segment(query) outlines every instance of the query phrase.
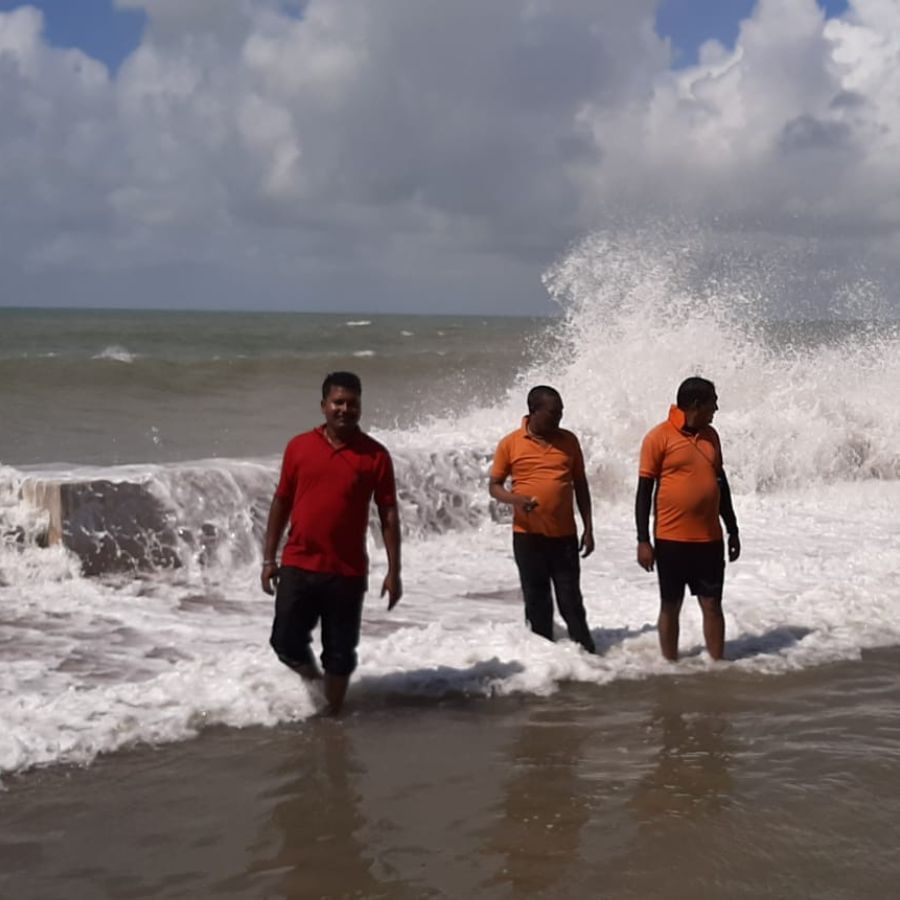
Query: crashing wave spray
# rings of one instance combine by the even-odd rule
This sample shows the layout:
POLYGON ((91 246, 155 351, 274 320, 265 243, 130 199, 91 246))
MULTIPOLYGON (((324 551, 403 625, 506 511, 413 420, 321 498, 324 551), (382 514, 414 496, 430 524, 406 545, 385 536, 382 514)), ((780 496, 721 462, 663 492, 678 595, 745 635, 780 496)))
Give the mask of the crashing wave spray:
MULTIPOLYGON (((897 476, 900 429, 896 332, 882 323, 871 291, 848 287, 844 311, 871 319, 866 327, 808 322, 791 328, 783 322, 800 277, 790 277, 792 259, 715 251, 698 232, 649 230, 589 237, 547 274, 547 286, 564 311, 545 336, 504 402, 379 436, 395 455, 405 531, 403 603, 389 615, 375 595, 366 603, 366 636, 356 688, 367 706, 397 694, 439 698, 447 695, 548 694, 563 680, 599 684, 672 672, 659 658, 652 624, 657 604, 652 579, 635 567, 630 506, 640 437, 663 414, 680 378, 698 371, 716 380, 723 401, 719 423, 748 548, 729 586, 729 626, 736 668, 769 674, 859 656, 860 649, 898 643, 895 560, 882 551, 893 540, 899 487, 861 480, 897 476), (524 405, 524 389, 537 382, 555 383, 564 393, 567 421, 583 439, 595 496, 607 505, 595 519, 599 552, 585 561, 584 594, 602 656, 588 657, 569 644, 542 641, 523 626, 507 527, 493 527, 485 477, 496 438, 516 425, 524 405), (771 495, 783 487, 800 487, 787 498, 771 495)), ((312 697, 266 648, 272 601, 260 592, 258 567, 261 526, 278 471, 275 458, 94 469, 0 470, 0 773, 52 762, 80 762, 138 741, 157 743, 189 737, 210 724, 245 725, 304 720, 315 712, 312 697), (64 529, 64 499, 70 526, 82 523, 83 556, 52 542, 64 529)), ((678 676, 707 671, 701 654, 684 659, 678 676)), ((684 618, 685 639, 701 641, 697 619, 684 618)), ((373 553, 373 586, 383 572, 384 553, 373 553)))
POLYGON ((523 381, 553 380, 567 400, 566 421, 586 437, 595 480, 613 493, 632 486, 637 449, 643 432, 664 417, 679 382, 695 373, 715 380, 721 400, 717 424, 726 437, 727 464, 734 484, 739 491, 768 491, 823 482, 896 477, 900 474, 900 411, 892 399, 900 388, 900 344, 896 324, 883 319, 884 307, 877 290, 868 282, 832 287, 831 321, 798 320, 810 311, 802 297, 803 279, 787 250, 741 252, 726 249, 700 228, 686 231, 659 227, 625 233, 599 233, 585 240, 546 274, 545 284, 565 313, 557 338, 564 351, 523 376, 523 381))

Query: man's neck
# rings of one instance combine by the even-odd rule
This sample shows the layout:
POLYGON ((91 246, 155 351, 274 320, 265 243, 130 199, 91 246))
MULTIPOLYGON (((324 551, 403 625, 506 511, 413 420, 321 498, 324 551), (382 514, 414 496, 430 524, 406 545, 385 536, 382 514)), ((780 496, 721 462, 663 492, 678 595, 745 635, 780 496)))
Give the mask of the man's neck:
POLYGON ((339 433, 335 431, 326 423, 323 432, 328 442, 335 448, 342 447, 348 443, 358 431, 358 426, 346 432, 339 433))
POLYGON ((549 434, 543 434, 533 430, 529 424, 526 424, 526 431, 528 435, 544 443, 549 443, 552 437, 556 432, 549 434))

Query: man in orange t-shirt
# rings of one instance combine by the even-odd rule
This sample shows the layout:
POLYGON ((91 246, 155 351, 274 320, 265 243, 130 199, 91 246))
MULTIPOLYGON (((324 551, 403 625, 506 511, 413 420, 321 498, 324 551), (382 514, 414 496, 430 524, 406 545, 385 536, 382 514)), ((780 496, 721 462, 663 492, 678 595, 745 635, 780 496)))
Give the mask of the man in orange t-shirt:
POLYGON ((526 619, 534 633, 553 641, 553 605, 552 584, 558 608, 567 626, 570 638, 592 654, 596 650, 587 622, 580 587, 580 550, 586 558, 594 549, 590 495, 580 443, 573 433, 558 427, 564 410, 562 400, 555 388, 541 385, 531 389, 527 399, 529 413, 518 430, 505 436, 498 445, 491 470, 489 492, 495 500, 514 506, 513 547, 524 598, 526 619), (572 500, 576 503, 585 527, 579 544, 572 500), (511 476, 512 490, 505 486, 511 476))
POLYGON ((718 433, 710 426, 718 406, 714 383, 703 378, 691 377, 679 386, 675 405, 670 408, 668 419, 655 427, 645 436, 641 449, 639 479, 635 507, 637 531, 637 561, 647 572, 657 568, 661 601, 658 624, 660 647, 665 658, 674 661, 678 658, 679 618, 686 585, 698 599, 703 613, 705 643, 712 659, 721 659, 724 651, 724 619, 721 605, 725 563, 720 516, 728 529, 728 561, 735 562, 740 554, 739 532, 723 464, 718 433), (649 520, 656 485, 655 546, 650 541, 649 520))

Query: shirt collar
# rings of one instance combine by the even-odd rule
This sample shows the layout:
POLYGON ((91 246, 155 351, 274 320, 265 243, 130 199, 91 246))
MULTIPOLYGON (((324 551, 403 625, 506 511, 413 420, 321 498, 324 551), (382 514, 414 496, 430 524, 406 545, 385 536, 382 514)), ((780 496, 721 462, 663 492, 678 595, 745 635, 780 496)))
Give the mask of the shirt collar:
POLYGON ((522 434, 526 439, 533 440, 535 439, 534 436, 529 433, 528 429, 529 415, 524 415, 521 421, 521 425, 520 430, 522 434))
MULTIPOLYGON (((361 434, 361 430, 357 425, 357 427, 349 438, 343 442, 343 447, 354 446, 357 442, 361 434)), ((325 433, 326 426, 324 423, 314 429, 321 437, 324 442, 331 448, 335 450, 340 448, 334 448, 325 433)))
POLYGON ((683 431, 685 427, 686 423, 685 413, 678 406, 674 404, 670 406, 668 417, 668 420, 671 425, 679 431, 683 431))
POLYGON ((561 429, 551 436, 546 437, 542 437, 529 433, 528 426, 530 415, 524 415, 521 421, 520 433, 527 439, 541 445, 556 446, 556 442, 559 438, 561 429))

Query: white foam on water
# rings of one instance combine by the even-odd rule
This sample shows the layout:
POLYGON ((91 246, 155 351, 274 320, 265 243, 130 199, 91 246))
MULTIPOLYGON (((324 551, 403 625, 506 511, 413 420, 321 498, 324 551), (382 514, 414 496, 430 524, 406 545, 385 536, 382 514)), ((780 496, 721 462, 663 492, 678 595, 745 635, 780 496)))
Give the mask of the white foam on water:
POLYGON ((375 351, 371 350, 363 350, 359 351, 355 351, 352 355, 357 358, 368 358, 376 356, 375 351))
MULTIPOLYGON (((506 401, 490 408, 474 408, 469 414, 425 423, 418 431, 384 436, 389 445, 423 449, 435 441, 493 447, 500 436, 516 427, 525 410, 526 391, 535 384, 551 384, 561 391, 565 404, 564 424, 582 439, 592 485, 622 498, 633 491, 637 451, 644 433, 666 417, 679 383, 690 375, 701 374, 717 383, 720 409, 714 422, 723 438, 725 461, 732 487, 741 492, 764 492, 821 483, 900 477, 900 406, 893 400, 900 392, 900 325, 894 320, 873 320, 853 337, 832 344, 774 345, 765 332, 775 287, 750 281, 732 284, 716 276, 698 282, 694 267, 701 250, 690 245, 690 236, 667 246, 662 235, 612 236, 601 234, 588 238, 546 275, 547 289, 559 300, 564 316, 553 337, 535 346, 531 363, 519 375, 506 401)), ((863 314, 851 284, 843 294, 853 314, 863 314)))
MULTIPOLYGON (((405 549, 405 598, 390 614, 378 594, 384 568, 382 552, 372 547, 374 564, 365 614, 360 667, 354 681, 354 704, 374 704, 392 695, 439 698, 453 693, 485 698, 516 693, 547 695, 565 680, 599 684, 658 675, 713 674, 733 668, 771 674, 859 656, 862 649, 900 641, 899 561, 884 556, 900 531, 894 512, 900 499, 900 485, 869 483, 738 499, 745 556, 728 570, 725 605, 730 663, 712 664, 703 651, 700 614, 689 601, 682 616, 682 661, 675 667, 659 658, 655 628, 657 601, 655 578, 636 567, 629 504, 597 504, 597 553, 584 563, 583 586, 588 616, 601 654, 592 658, 564 638, 553 644, 532 635, 524 625, 508 525, 495 523, 408 543, 405 549)), ((166 577, 84 579, 70 555, 60 549, 27 548, 3 555, 4 584, 0 598, 0 772, 54 762, 84 762, 137 741, 162 742, 183 739, 212 724, 240 726, 302 720, 314 713, 318 700, 266 647, 272 601, 259 590, 257 564, 209 570, 191 563, 166 577)))
POLYGON ((355 320, 351 321, 346 321, 345 324, 348 327, 362 327, 369 326, 373 323, 369 320, 355 320))
POLYGON ((125 363, 131 363, 135 361, 137 355, 130 352, 125 348, 119 345, 109 345, 100 352, 91 357, 93 360, 110 360, 125 363))
MULTIPOLYGON (((598 684, 657 675, 710 677, 734 669, 770 675, 858 656, 864 649, 900 642, 898 507, 900 503, 900 340, 887 325, 847 341, 799 348, 769 344, 754 319, 765 298, 720 280, 697 286, 682 271, 692 256, 679 245, 660 249, 599 235, 586 241, 547 275, 548 288, 563 302, 564 319, 524 372, 504 402, 457 417, 424 422, 414 429, 377 434, 394 452, 404 527, 404 600, 389 614, 378 596, 384 553, 372 543, 373 570, 352 702, 359 708, 396 696, 551 694, 564 680, 598 684), (675 667, 660 659, 655 628, 658 601, 655 578, 635 565, 632 500, 640 440, 649 427, 664 418, 679 381, 694 373, 716 380, 721 408, 717 418, 744 543, 743 558, 728 569, 725 601, 729 662, 713 665, 702 650, 701 618, 689 601, 682 615, 682 659, 675 667), (549 644, 525 628, 509 531, 486 495, 487 470, 496 441, 520 421, 526 389, 537 382, 557 385, 566 403, 565 423, 582 438, 594 497, 597 552, 584 564, 582 589, 600 655, 590 657, 565 639, 549 644)), ((0 772, 56 762, 83 762, 137 741, 160 742, 184 739, 210 723, 243 726, 305 720, 320 702, 267 648, 272 602, 257 585, 260 538, 278 460, 205 460, 175 465, 25 471, 0 467, 0 772), (48 512, 22 498, 27 479, 127 485, 137 524, 153 523, 143 541, 168 540, 171 553, 142 571, 108 565, 98 577, 84 577, 80 558, 59 546, 41 549, 35 536, 48 529, 48 512)), ((118 553, 115 510, 103 509, 91 537, 118 553)))

